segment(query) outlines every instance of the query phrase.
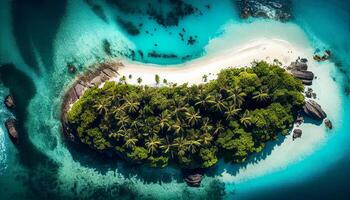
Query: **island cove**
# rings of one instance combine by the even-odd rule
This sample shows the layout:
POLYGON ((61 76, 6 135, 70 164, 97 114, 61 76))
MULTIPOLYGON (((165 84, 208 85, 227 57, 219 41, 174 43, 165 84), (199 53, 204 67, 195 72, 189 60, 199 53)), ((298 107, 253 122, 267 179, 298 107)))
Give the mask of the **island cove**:
MULTIPOLYGON (((157 167, 164 167, 170 163, 185 169, 201 169, 213 166, 221 157, 230 162, 242 162, 250 155, 263 149, 266 142, 276 139, 278 134, 287 134, 291 132, 295 121, 301 122, 298 116, 304 104, 303 87, 300 81, 294 78, 280 67, 293 59, 284 56, 283 64, 274 59, 274 64, 268 64, 264 62, 255 62, 253 67, 243 68, 227 68, 232 64, 208 69, 203 66, 201 75, 197 66, 196 76, 187 79, 190 84, 180 85, 184 79, 190 73, 182 73, 183 77, 174 74, 179 70, 196 71, 195 67, 185 67, 181 69, 145 67, 132 63, 123 64, 114 62, 104 63, 96 71, 80 78, 67 94, 63 106, 62 117, 64 132, 75 142, 84 144, 100 152, 121 157, 133 163, 145 163, 157 167), (154 74, 148 73, 153 70, 154 74)), ((313 112, 321 121, 325 116, 318 104, 313 112), (319 110, 322 115, 317 115, 319 110)), ((200 178, 191 176, 184 179, 190 183, 198 184, 200 178)), ((293 70, 302 71, 307 70, 294 63, 288 67, 293 70)), ((249 51, 239 51, 243 54, 249 54, 249 51)), ((297 137, 300 130, 295 131, 297 137)))

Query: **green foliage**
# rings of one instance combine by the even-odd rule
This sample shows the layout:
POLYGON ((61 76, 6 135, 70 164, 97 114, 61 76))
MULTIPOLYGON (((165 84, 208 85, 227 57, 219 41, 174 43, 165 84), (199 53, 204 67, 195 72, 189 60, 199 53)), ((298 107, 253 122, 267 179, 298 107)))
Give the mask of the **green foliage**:
POLYGON ((155 76, 155 79, 157 86, 160 82, 160 77, 157 73, 155 76))
MULTIPOLYGON (((158 87, 141 86, 142 79, 138 79, 138 85, 130 85, 125 83, 125 77, 121 77, 121 83, 111 82, 106 82, 103 88, 92 87, 76 102, 68 113, 67 118, 72 133, 77 135, 81 142, 98 151, 114 151, 118 154, 133 161, 146 163, 154 167, 164 167, 173 162, 183 167, 193 166, 207 168, 216 164, 221 157, 230 162, 243 162, 250 155, 261 150, 269 140, 274 140, 279 133, 287 134, 299 109, 304 105, 304 97, 301 93, 304 89, 302 83, 294 78, 283 69, 278 66, 270 65, 264 62, 257 62, 250 68, 235 68, 222 70, 218 75, 217 79, 204 84, 189 86, 187 84, 158 87)), ((160 78, 157 74, 154 78, 159 85, 160 78)))
POLYGON ((214 146, 213 146, 209 148, 204 148, 200 150, 200 156, 203 162, 202 167, 207 168, 211 167, 217 163, 218 161, 217 154, 216 156, 217 152, 218 149, 214 146))
POLYGON ((170 158, 163 156, 156 157, 151 156, 148 160, 149 160, 151 166, 154 167, 159 167, 163 168, 167 166, 168 164, 168 159, 170 158))

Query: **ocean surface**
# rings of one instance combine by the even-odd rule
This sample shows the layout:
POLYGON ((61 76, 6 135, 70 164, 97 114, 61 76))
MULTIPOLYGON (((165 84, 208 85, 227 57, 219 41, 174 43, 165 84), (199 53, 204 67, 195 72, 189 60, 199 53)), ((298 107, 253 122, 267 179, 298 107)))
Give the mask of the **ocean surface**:
POLYGON ((15 97, 17 104, 13 112, 8 111, 2 103, 0 107, 0 199, 189 199, 350 199, 350 122, 350 0, 255 0, 248 1, 253 7, 255 13, 262 12, 270 19, 260 18, 240 19, 240 2, 233 0, 170 1, 142 0, 0 0, 0 100, 10 93, 15 97), (180 64, 226 48, 259 38, 278 38, 287 40, 301 48, 316 52, 331 48, 333 55, 332 60, 311 66, 321 77, 315 81, 315 89, 320 95, 319 99, 335 123, 335 129, 331 132, 325 132, 324 127, 306 123, 304 128, 310 134, 302 138, 294 153, 285 153, 287 140, 280 139, 268 145, 262 154, 253 156, 248 162, 240 165, 233 165, 221 162, 205 176, 201 188, 189 188, 181 179, 181 175, 176 168, 152 169, 144 167, 129 166, 121 161, 103 158, 86 149, 73 146, 65 141, 60 132, 60 105, 65 91, 74 80, 74 75, 67 73, 67 64, 74 64, 80 73, 88 69, 92 64, 113 58, 123 58, 145 63, 155 63, 165 67, 170 64, 180 64), (17 146, 13 145, 3 124, 8 117, 17 117, 21 138, 17 146), (279 19, 282 12, 291 16, 289 21, 279 19), (303 140, 313 140, 310 146, 303 146, 303 140))

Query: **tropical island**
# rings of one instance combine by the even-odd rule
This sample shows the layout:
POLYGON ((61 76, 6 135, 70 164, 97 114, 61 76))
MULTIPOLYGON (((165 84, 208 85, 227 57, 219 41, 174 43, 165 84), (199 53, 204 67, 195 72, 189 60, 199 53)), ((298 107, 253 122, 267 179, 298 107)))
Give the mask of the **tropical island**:
POLYGON ((160 77, 155 75, 156 87, 142 85, 142 80, 138 79, 139 85, 127 84, 123 76, 119 82, 111 81, 105 82, 102 87, 95 86, 88 89, 72 106, 67 114, 67 126, 72 134, 82 143, 100 152, 112 153, 121 157, 130 162, 147 164, 153 167, 165 167, 170 164, 184 168, 208 168, 214 165, 222 158, 226 161, 236 163, 245 161, 249 155, 262 150, 267 142, 276 139, 278 134, 288 134, 293 126, 295 119, 305 103, 303 92, 304 87, 301 81, 295 78, 279 65, 269 64, 265 62, 256 62, 249 68, 228 68, 220 71, 216 79, 203 84, 193 85, 184 84, 180 85, 174 84, 159 85, 160 77))

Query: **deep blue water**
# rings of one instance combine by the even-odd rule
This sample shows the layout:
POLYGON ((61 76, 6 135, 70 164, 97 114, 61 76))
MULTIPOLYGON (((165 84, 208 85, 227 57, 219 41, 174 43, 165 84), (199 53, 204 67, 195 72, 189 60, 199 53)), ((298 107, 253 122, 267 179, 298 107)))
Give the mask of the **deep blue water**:
MULTIPOLYGON (((350 177, 350 150, 349 141, 350 101, 345 89, 350 89, 350 2, 346 0, 326 0, 258 1, 256 9, 269 10, 269 17, 275 15, 271 2, 283 3, 282 11, 289 12, 292 17, 288 25, 300 27, 315 50, 329 48, 334 52, 332 64, 334 79, 342 90, 331 95, 340 95, 342 111, 339 115, 340 123, 324 145, 317 149, 310 155, 280 170, 235 184, 229 184, 208 175, 201 189, 188 188, 177 179, 179 174, 175 169, 155 170, 127 166, 114 161, 99 159, 97 155, 88 155, 64 142, 60 136, 59 107, 64 90, 75 78, 67 73, 66 63, 74 63, 80 72, 88 69, 89 65, 113 57, 124 57, 146 63, 169 64, 180 63, 205 55, 207 45, 215 38, 220 38, 227 23, 242 25, 258 22, 263 27, 275 27, 273 30, 262 29, 261 33, 280 36, 284 33, 278 28, 288 26, 273 20, 258 19, 245 21, 240 19, 238 7, 234 0, 210 1, 211 0, 195 1, 188 0, 180 4, 161 3, 152 0, 116 1, 109 0, 99 1, 67 0, 63 1, 45 0, 0 0, 0 65, 0 98, 11 92, 17 101, 17 107, 12 113, 0 105, 0 183, 1 199, 113 199, 174 199, 233 199, 349 199, 350 177), (21 125, 20 129, 23 136, 18 147, 14 146, 7 136, 3 122, 11 115, 16 116, 21 125), (185 10, 178 11, 179 18, 168 17, 173 9, 178 6, 185 10), (145 15, 150 7, 153 15, 145 15), (159 12, 164 18, 158 17, 159 12)), ((254 32, 237 31, 232 36, 232 40, 239 41, 248 35, 258 37, 261 31, 254 28, 254 32)), ((297 40, 291 36, 290 40, 297 40)))

